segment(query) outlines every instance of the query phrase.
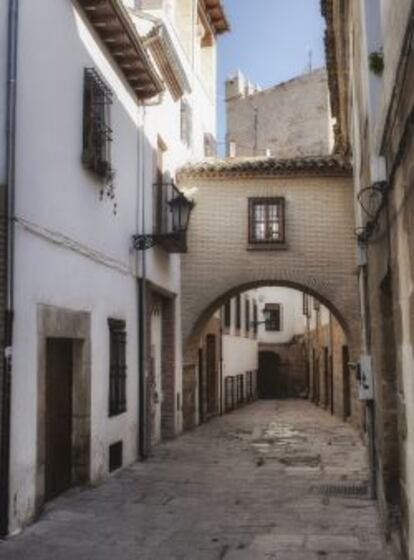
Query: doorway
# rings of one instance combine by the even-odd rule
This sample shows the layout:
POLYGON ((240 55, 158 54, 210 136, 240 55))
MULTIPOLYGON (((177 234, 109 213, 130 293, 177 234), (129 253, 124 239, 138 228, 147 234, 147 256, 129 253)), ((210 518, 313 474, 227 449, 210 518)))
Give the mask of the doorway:
POLYGON ((45 501, 50 500, 68 489, 72 483, 72 451, 73 387, 73 343, 71 339, 48 338, 46 342, 46 426, 45 469, 45 501))
POLYGON ((217 387, 218 375, 217 348, 216 335, 208 334, 206 342, 206 363, 207 385, 207 413, 210 415, 217 412, 217 387))
POLYGON ((74 311, 47 305, 38 305, 38 365, 37 388, 37 457, 36 480, 36 513, 40 513, 45 502, 72 486, 89 483, 91 475, 91 318, 88 312, 74 311))
POLYGON ((349 364, 350 359, 349 356, 349 350, 348 346, 342 346, 342 362, 343 384, 343 412, 344 421, 352 415, 351 383, 349 364))
POLYGON ((283 398, 285 395, 283 389, 283 380, 281 379, 280 364, 280 358, 278 354, 270 351, 261 351, 259 354, 259 367, 257 384, 258 396, 262 399, 274 399, 283 398))

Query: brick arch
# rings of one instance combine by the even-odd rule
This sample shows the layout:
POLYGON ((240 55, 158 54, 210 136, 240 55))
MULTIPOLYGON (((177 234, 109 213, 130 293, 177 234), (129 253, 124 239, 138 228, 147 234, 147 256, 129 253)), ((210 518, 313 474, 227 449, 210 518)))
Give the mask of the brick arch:
POLYGON ((258 280, 233 287, 218 297, 208 305, 201 313, 193 325, 190 332, 189 337, 196 336, 201 332, 213 313, 222 307, 227 300, 247 291, 262 287, 276 287, 291 288, 310 295, 315 298, 328 308, 338 321, 348 338, 350 331, 350 327, 347 316, 333 303, 326 297, 326 291, 320 291, 314 286, 309 286, 297 281, 277 280, 258 280))
POLYGON ((347 335, 351 357, 355 359, 359 352, 360 330, 353 191, 352 180, 350 176, 312 176, 308 173, 302 172, 293 176, 252 176, 220 175, 206 176, 195 173, 183 176, 180 183, 183 188, 191 188, 196 203, 191 219, 188 235, 188 252, 182 259, 183 338, 186 360, 207 317, 229 297, 248 289, 263 286, 282 286, 295 288, 315 296, 335 315, 347 335), (280 250, 258 250, 248 244, 248 199, 256 197, 283 197, 285 201, 286 224, 286 245, 280 250))

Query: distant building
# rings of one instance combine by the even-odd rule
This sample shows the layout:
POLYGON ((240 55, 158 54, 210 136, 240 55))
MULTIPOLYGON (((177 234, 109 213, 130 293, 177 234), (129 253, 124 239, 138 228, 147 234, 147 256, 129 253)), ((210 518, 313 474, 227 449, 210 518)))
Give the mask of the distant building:
POLYGON ((325 155, 331 152, 332 144, 332 122, 330 117, 327 75, 325 69, 319 69, 263 90, 258 86, 248 81, 240 71, 226 81, 227 155, 231 157, 258 156, 271 156, 277 159, 325 155))

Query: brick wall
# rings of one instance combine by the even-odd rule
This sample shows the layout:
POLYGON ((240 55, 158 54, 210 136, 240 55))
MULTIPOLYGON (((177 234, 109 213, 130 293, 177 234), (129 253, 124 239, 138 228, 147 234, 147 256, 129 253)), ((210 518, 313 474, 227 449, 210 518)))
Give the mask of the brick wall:
MULTIPOLYGON (((182 273, 183 309, 183 335, 187 345, 200 332, 209 316, 231 295, 262 285, 281 285, 293 287, 313 294, 335 312, 348 334, 351 356, 359 355, 359 317, 355 251, 352 180, 347 178, 305 177, 218 179, 194 178, 182 180, 182 186, 196 187, 195 199, 196 205, 191 219, 188 237, 188 253, 183 257, 182 273), (248 197, 264 197, 281 196, 286 198, 286 249, 274 251, 253 251, 248 249, 248 197)), ((193 362, 187 356, 187 363, 193 362)))

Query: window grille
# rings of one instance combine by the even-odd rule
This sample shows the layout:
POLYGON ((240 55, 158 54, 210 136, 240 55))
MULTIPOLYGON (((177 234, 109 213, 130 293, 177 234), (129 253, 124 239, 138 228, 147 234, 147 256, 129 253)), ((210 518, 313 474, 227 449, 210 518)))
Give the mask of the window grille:
POLYGON ((265 304, 265 311, 267 318, 265 323, 265 327, 266 331, 277 332, 281 331, 281 304, 265 304))
POLYGON ((180 134, 181 140, 187 147, 191 147, 192 143, 192 129, 193 123, 192 112, 192 108, 188 101, 182 98, 181 103, 181 115, 180 134))
POLYGON ((111 182, 113 175, 111 163, 111 153, 112 131, 110 124, 110 106, 112 103, 112 92, 100 76, 97 71, 91 68, 86 68, 84 74, 83 124, 83 143, 82 160, 85 167, 101 178, 111 182))
POLYGON ((285 200, 282 198, 253 198, 249 200, 249 243, 254 244, 272 244, 283 243, 285 240, 285 200))
POLYGON ((126 360, 126 322, 113 319, 108 319, 110 339, 110 364, 109 407, 109 416, 113 416, 118 415, 126 411, 126 373, 127 369, 126 360))
POLYGON ((308 294, 303 293, 303 315, 306 315, 304 316, 309 317, 310 315, 310 307, 309 302, 310 296, 309 298, 308 294))

